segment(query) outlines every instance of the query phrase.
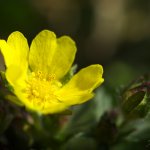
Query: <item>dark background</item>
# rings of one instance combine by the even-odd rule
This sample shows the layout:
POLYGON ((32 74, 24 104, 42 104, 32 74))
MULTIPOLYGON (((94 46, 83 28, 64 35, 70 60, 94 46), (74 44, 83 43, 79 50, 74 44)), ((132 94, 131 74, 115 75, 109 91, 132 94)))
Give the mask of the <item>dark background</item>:
POLYGON ((84 67, 91 64, 99 63, 103 65, 105 73, 104 75, 105 79, 105 83, 112 87, 128 83, 129 82, 139 76, 149 71, 150 67, 150 0, 112 0, 114 1, 106 0, 0 0, 0 38, 6 39, 10 33, 17 30, 23 33, 27 37, 29 44, 37 33, 44 29, 48 29, 54 31, 58 36, 67 35, 71 36, 76 42, 78 50, 75 62, 78 64, 78 68, 84 67))

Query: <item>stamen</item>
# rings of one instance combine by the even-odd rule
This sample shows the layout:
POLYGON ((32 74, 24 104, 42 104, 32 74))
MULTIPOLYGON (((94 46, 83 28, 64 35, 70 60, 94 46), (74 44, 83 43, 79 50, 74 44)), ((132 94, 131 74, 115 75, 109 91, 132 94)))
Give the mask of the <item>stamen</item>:
POLYGON ((61 89, 62 84, 58 81, 56 80, 54 75, 51 75, 47 76, 43 73, 40 71, 36 72, 32 72, 27 81, 25 82, 27 83, 26 90, 25 90, 27 94, 27 98, 31 101, 36 105, 41 105, 41 108, 43 108, 45 107, 45 103, 57 103, 62 101, 58 100, 57 96, 55 95, 55 91, 57 91, 60 87, 61 89))

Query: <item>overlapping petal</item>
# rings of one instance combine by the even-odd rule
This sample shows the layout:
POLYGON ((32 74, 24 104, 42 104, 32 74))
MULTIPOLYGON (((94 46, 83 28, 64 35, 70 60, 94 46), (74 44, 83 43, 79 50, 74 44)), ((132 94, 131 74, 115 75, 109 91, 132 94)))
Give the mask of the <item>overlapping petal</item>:
POLYGON ((17 65, 12 65, 8 67, 5 74, 6 74, 6 77, 8 81, 14 88, 14 90, 17 86, 17 88, 21 88, 25 86, 25 81, 27 77, 27 71, 24 67, 17 65))
POLYGON ((41 71, 47 74, 54 74, 56 77, 58 79, 64 76, 70 68, 73 62, 75 55, 76 49, 75 44, 72 39, 66 36, 62 37, 57 40, 56 37, 56 36, 53 32, 46 30, 44 30, 38 34, 32 42, 30 50, 29 59, 29 63, 32 71, 41 71))
POLYGON ((70 69, 75 57, 76 49, 75 43, 72 39, 67 36, 63 36, 63 37, 58 38, 57 43, 57 47, 51 63, 50 72, 51 74, 55 74, 56 78, 59 79, 63 77, 69 70, 70 69))

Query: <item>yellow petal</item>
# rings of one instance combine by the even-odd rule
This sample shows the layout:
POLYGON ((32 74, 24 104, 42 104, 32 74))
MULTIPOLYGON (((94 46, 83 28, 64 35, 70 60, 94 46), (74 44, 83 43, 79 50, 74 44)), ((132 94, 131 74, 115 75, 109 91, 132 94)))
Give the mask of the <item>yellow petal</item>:
POLYGON ((56 37, 54 33, 50 31, 46 30, 43 30, 34 38, 31 44, 29 56, 29 64, 32 71, 42 71, 43 73, 47 73, 48 69, 50 67, 52 60, 54 54, 56 49, 56 37))
POLYGON ((75 43, 69 37, 65 36, 58 39, 56 39, 56 35, 52 32, 47 30, 44 30, 38 34, 33 41, 31 45, 29 57, 29 62, 31 69, 31 70, 36 71, 43 71, 41 72, 51 75, 49 74, 53 74, 57 77, 55 78, 58 79, 64 76, 69 70, 73 62, 76 50, 75 43))
POLYGON ((92 65, 87 67, 83 69, 82 69, 75 75, 73 77, 62 89, 59 90, 57 94, 58 94, 59 98, 60 99, 64 102, 65 102, 70 105, 79 104, 88 100, 93 97, 92 91, 101 84, 104 80, 102 77, 103 71, 103 69, 101 65, 92 65))
POLYGON ((64 37, 60 37, 57 41, 57 48, 53 57, 53 59, 51 63, 50 72, 51 74, 55 74, 56 78, 58 79, 63 77, 69 70, 70 69, 75 57, 76 49, 76 48, 75 44, 73 40, 67 36, 62 36, 64 37))
POLYGON ((66 103, 55 103, 57 104, 52 104, 46 105, 48 106, 41 110, 42 115, 43 114, 49 114, 58 113, 63 111, 67 109, 68 107, 64 104, 66 103))
POLYGON ((74 105, 81 104, 91 99, 94 95, 93 93, 89 93, 89 91, 81 92, 76 92, 78 91, 71 93, 66 92, 68 91, 62 91, 64 92, 60 94, 62 95, 59 95, 61 99, 65 104, 66 102, 66 105, 74 105))
POLYGON ((26 39, 23 35, 23 34, 17 31, 15 32, 14 32, 8 37, 7 44, 6 41, 2 40, 0 40, 0 47, 2 54, 3 54, 6 66, 8 67, 12 65, 18 65, 18 64, 23 67, 27 68, 27 62, 29 49, 28 44, 26 39))
POLYGON ((11 65, 11 66, 8 67, 6 71, 6 76, 7 80, 14 88, 14 90, 17 86, 17 88, 24 87, 25 85, 25 80, 27 77, 27 70, 24 69, 24 67, 11 65))
POLYGON ((2 54, 4 58, 6 67, 9 67, 7 66, 12 65, 14 58, 14 53, 11 54, 11 50, 9 46, 8 45, 5 40, 0 40, 0 49, 2 54))

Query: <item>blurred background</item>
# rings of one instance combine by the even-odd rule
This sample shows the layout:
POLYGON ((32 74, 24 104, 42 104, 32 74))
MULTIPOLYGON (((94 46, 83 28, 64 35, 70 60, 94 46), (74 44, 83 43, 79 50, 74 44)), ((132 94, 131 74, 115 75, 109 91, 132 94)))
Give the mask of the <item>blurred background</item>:
MULTIPOLYGON (((100 63, 104 66, 105 74, 105 84, 113 88, 122 85, 124 85, 139 76, 149 71, 150 67, 150 0, 112 0, 114 1, 106 0, 36 0, 0 0, 0 38, 6 39, 10 33, 16 30, 20 31, 27 37, 29 44, 37 33, 44 29, 48 29, 54 31, 58 36, 67 35, 71 36, 76 42, 78 50, 75 62, 78 64, 78 68, 84 67, 90 64, 100 63)), ((3 67, 2 62, 0 67, 3 67)))
MULTIPOLYGON (((58 37, 64 35, 68 35, 74 39, 78 49, 75 64, 78 64, 78 69, 89 65, 98 63, 104 65, 104 75, 105 81, 102 87, 96 91, 97 93, 93 101, 90 101, 80 107, 76 107, 66 128, 62 131, 62 135, 67 133, 70 137, 71 132, 74 135, 65 147, 71 146, 71 150, 76 145, 85 145, 91 150, 90 145, 96 145, 93 140, 93 136, 98 139, 99 147, 104 150, 104 145, 106 150, 108 150, 108 146, 114 138, 113 136, 117 129, 119 145, 110 150, 125 150, 134 148, 139 150, 143 149, 143 145, 147 145, 144 148, 149 149, 150 147, 150 119, 144 124, 142 119, 129 125, 127 120, 122 117, 121 107, 114 104, 119 102, 120 90, 129 85, 129 83, 150 71, 150 1, 148 0, 99 0, 0 0, 0 38, 5 39, 9 36, 9 34, 16 30, 22 32, 28 40, 29 44, 30 44, 32 40, 41 30, 46 29, 54 31, 58 37), (136 131, 128 137, 128 144, 126 139, 121 143, 120 136, 127 134, 131 131, 136 131), (96 125, 99 121, 98 128, 92 130, 92 137, 89 136, 89 128, 92 124, 96 125), (125 120, 125 125, 130 128, 123 130, 120 119, 125 120), (89 139, 85 138, 85 133, 86 133, 89 139), (82 131, 88 130, 88 133, 82 131), (131 146, 129 149, 128 145, 131 146)), ((150 96, 144 97, 142 86, 146 87, 150 93, 150 80, 137 88, 137 95, 133 92, 128 99, 131 103, 134 100, 140 99, 141 105, 145 104, 150 109, 150 96), (146 97, 149 100, 145 102, 146 97)), ((0 70, 4 69, 4 64, 2 56, 0 58, 0 70)), ((41 136, 41 129, 39 138, 35 144, 39 143, 39 139, 45 141, 44 136, 41 136)), ((80 147, 76 147, 73 149, 85 149, 80 147)), ((49 125, 46 121, 47 126, 46 126, 49 132, 49 125)), ((7 131, 9 137, 11 129, 7 131)), ((134 109, 135 106, 128 108, 134 109)), ((4 123, 3 119, 0 125, 4 123)), ((144 91, 146 95, 148 91, 144 91)), ((11 140, 9 142, 15 137, 13 135, 11 140)), ((46 137, 49 143, 49 138, 46 137)), ((18 146, 18 141, 16 145, 18 146)), ((33 141, 30 144, 31 146, 33 141)))

